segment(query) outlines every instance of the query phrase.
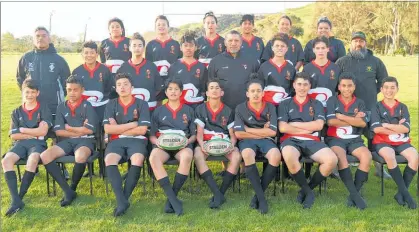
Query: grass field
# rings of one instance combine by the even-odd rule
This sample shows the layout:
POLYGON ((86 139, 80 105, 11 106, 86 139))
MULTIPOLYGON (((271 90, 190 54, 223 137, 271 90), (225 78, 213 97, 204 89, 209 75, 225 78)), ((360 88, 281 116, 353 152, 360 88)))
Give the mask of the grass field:
MULTIPOLYGON (((188 181, 180 193, 180 197, 184 202, 184 216, 178 217, 162 213, 166 198, 158 185, 153 193, 150 178, 146 177, 146 193, 139 184, 131 198, 131 207, 125 216, 115 219, 111 214, 116 203, 112 192, 106 196, 104 182, 98 177, 94 177, 94 197, 89 195, 88 179, 82 179, 78 190, 79 196, 72 206, 65 208, 58 206, 63 192, 58 188, 57 197, 48 197, 46 191, 45 170, 41 167, 41 173, 35 179, 24 200, 26 204, 25 209, 9 219, 3 216, 10 202, 8 189, 1 174, 1 231, 160 231, 418 231, 418 212, 398 206, 393 197, 396 191, 396 186, 392 180, 385 180, 385 197, 380 197, 380 180, 373 175, 373 169, 363 190, 363 194, 368 204, 368 208, 362 211, 346 207, 347 192, 342 182, 328 179, 328 190, 320 196, 316 190, 316 201, 312 209, 306 211, 294 200, 298 190, 294 182, 286 182, 286 192, 273 195, 273 185, 271 185, 267 193, 270 209, 268 215, 262 215, 248 206, 253 193, 248 180, 242 180, 240 194, 231 190, 227 191, 227 203, 218 210, 212 210, 207 207, 210 191, 202 180, 197 180, 192 183, 193 193, 188 192, 188 181)), ((397 98, 409 106, 412 124, 411 136, 414 146, 418 147, 418 57, 381 57, 386 65, 390 75, 398 77, 401 90, 397 98)), ((12 143, 7 135, 9 127, 11 111, 20 104, 21 99, 15 79, 17 63, 20 56, 16 55, 1 56, 1 154, 7 151, 12 143)), ((79 54, 64 55, 72 70, 82 61, 79 54)), ((410 192, 416 196, 417 176, 410 187, 410 192)), ((220 170, 219 164, 212 163, 213 173, 220 170)), ((175 168, 170 168, 170 177, 174 176, 175 168)), ((221 179, 217 177, 217 182, 221 184, 221 179)))

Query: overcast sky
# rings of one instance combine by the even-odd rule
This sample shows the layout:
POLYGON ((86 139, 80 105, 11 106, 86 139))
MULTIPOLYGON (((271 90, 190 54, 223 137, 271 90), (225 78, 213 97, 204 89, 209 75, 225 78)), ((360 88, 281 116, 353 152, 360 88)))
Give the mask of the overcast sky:
POLYGON ((164 14, 169 18, 171 26, 176 27, 188 23, 201 21, 205 12, 212 10, 216 15, 225 14, 243 14, 250 13, 257 14, 282 12, 286 8, 293 8, 302 6, 311 3, 309 2, 246 2, 202 2, 197 1, 189 2, 171 2, 167 1, 163 2, 1 2, 1 33, 9 32, 13 33, 15 37, 20 37, 26 35, 31 35, 33 31, 37 26, 41 25, 49 28, 49 24, 50 12, 53 12, 51 29, 52 33, 76 41, 79 35, 83 33, 86 23, 88 24, 87 35, 87 40, 101 40, 108 37, 107 22, 111 17, 120 17, 123 21, 128 35, 138 32, 142 33, 149 31, 154 30, 154 20, 157 15, 164 14))

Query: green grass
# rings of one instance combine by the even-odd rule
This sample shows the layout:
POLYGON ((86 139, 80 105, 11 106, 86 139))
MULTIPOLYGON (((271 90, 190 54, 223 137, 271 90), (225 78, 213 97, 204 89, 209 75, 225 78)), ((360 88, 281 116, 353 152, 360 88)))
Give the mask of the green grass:
MULTIPOLYGON (((157 185, 153 193, 150 177, 146 176, 146 193, 139 183, 131 199, 131 207, 125 216, 115 219, 111 214, 116 203, 112 191, 106 196, 104 183, 101 178, 94 177, 94 197, 89 195, 88 179, 83 179, 79 186, 79 196, 72 206, 65 208, 58 206, 63 192, 58 188, 57 197, 48 197, 46 193, 45 170, 41 167, 41 173, 35 179, 24 200, 26 204, 25 209, 11 218, 4 218, 3 216, 10 202, 9 192, 1 174, 1 212, 2 218, 1 227, 2 231, 126 231, 248 231, 418 231, 418 212, 398 206, 392 197, 396 191, 396 186, 392 180, 385 180, 385 196, 381 198, 379 178, 373 176, 373 167, 368 182, 362 191, 369 207, 363 211, 345 207, 347 193, 341 181, 328 180, 328 191, 319 196, 316 190, 316 202, 311 210, 303 210, 295 200, 298 189, 294 182, 286 182, 286 192, 273 196, 273 185, 271 185, 267 193, 270 209, 268 215, 261 215, 247 206, 253 194, 249 182, 242 179, 240 193, 229 190, 227 194, 227 203, 218 210, 212 210, 207 207, 210 192, 202 180, 196 180, 192 185, 193 193, 188 192, 188 181, 180 193, 180 197, 184 202, 185 215, 178 217, 162 213, 166 197, 157 185)), ((397 98, 410 106, 413 144, 418 147, 418 106, 418 74, 417 57, 382 57, 391 75, 399 78, 401 90, 397 98)), ((11 110, 20 104, 21 99, 15 79, 17 63, 20 55, 1 56, 1 107, 1 152, 6 152, 11 144, 7 134, 9 127, 11 110)), ((81 57, 77 54, 64 54, 72 70, 81 62, 81 57)), ((417 182, 415 178, 410 188, 410 193, 416 196, 417 182)), ((214 173, 221 168, 218 163, 210 163, 214 173)), ((170 167, 170 177, 174 176, 175 169, 170 167)), ((221 179, 217 177, 217 182, 221 184, 221 179)))

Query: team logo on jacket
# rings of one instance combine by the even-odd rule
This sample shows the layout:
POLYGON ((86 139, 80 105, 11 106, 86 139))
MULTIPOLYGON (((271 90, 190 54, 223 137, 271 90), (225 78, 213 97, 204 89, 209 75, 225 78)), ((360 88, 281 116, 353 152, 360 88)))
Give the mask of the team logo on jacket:
POLYGON ((294 54, 295 50, 295 46, 296 45, 292 44, 292 51, 294 54))
POLYGON ((150 73, 151 73, 149 69, 147 69, 146 72, 147 76, 146 76, 149 80, 150 78, 150 73))
POLYGON ((373 70, 371 66, 367 66, 366 68, 366 72, 372 72, 373 70))
POLYGON ((199 78, 200 77, 200 73, 201 73, 200 69, 197 69, 195 75, 196 78, 199 78))
POLYGON ((335 72, 332 70, 330 70, 330 80, 334 80, 335 78, 335 72))
POLYGON ((50 63, 49 68, 49 72, 54 72, 55 66, 55 64, 54 63, 50 63))
POLYGON ((170 48, 170 52, 171 54, 175 54, 175 48, 173 44, 170 48))
POLYGON ((31 62, 29 62, 28 65, 28 70, 29 72, 34 71, 34 64, 31 62))
POLYGON ((128 45, 126 44, 124 44, 124 51, 127 52, 128 52, 128 45))
POLYGON ((99 73, 99 82, 103 82, 103 74, 101 73, 99 73))
POLYGON ((285 78, 287 80, 291 80, 291 75, 289 71, 287 70, 285 78))
POLYGON ((259 51, 260 51, 260 43, 258 41, 256 44, 256 50, 259 51))
POLYGON ((312 106, 310 106, 309 110, 309 114, 312 118, 314 115, 314 111, 312 106))
POLYGON ((247 69, 247 64, 242 64, 245 70, 247 69))
POLYGON ((186 126, 188 123, 188 119, 186 114, 183 114, 182 116, 183 122, 186 126))
POLYGON ((222 44, 220 43, 218 47, 218 53, 221 53, 222 51, 222 44))
POLYGON ((134 109, 133 114, 133 118, 134 120, 138 120, 138 113, 137 109, 134 109))
POLYGON ((221 119, 222 126, 226 126, 227 125, 227 121, 225 117, 223 115, 221 119))

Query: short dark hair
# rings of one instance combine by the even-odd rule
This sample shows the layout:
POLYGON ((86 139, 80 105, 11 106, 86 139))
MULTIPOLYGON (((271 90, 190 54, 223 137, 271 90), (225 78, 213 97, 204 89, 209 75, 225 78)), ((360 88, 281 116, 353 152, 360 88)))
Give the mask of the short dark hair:
POLYGON ((328 38, 324 36, 319 36, 321 37, 316 37, 313 41, 313 48, 315 47, 317 43, 325 43, 326 47, 329 47, 329 40, 328 38))
POLYGON ((385 84, 384 83, 388 82, 392 82, 396 83, 396 86, 399 87, 397 78, 396 78, 392 76, 387 76, 389 77, 386 77, 383 79, 381 87, 385 84))
POLYGON ((243 22, 248 21, 253 25, 254 25, 254 15, 249 14, 244 14, 246 15, 243 15, 241 20, 240 22, 240 26, 243 22))
POLYGON ((218 23, 217 17, 216 17, 212 11, 208 11, 210 12, 205 13, 203 20, 203 23, 207 17, 213 17, 216 23, 218 23))
POLYGON ((145 44, 145 40, 144 38, 140 33, 136 32, 135 32, 130 39, 129 45, 130 44, 131 46, 131 41, 134 40, 141 40, 143 44, 143 46, 147 45, 145 44))
POLYGON ((108 21, 108 29, 109 27, 110 26, 112 22, 117 22, 119 25, 120 23, 120 25, 122 29, 122 35, 124 38, 125 34, 125 28, 123 23, 122 20, 116 17, 112 18, 108 21))
POLYGON ((318 27, 320 23, 327 23, 330 27, 331 28, 332 28, 332 24, 330 20, 327 18, 329 17, 323 16, 321 17, 320 17, 317 23, 317 27, 318 27))
POLYGON ((164 90, 167 91, 168 88, 170 84, 174 84, 178 85, 178 86, 182 92, 183 90, 183 84, 181 80, 177 78, 173 78, 175 79, 168 79, 166 82, 164 90))
POLYGON ((224 89, 222 85, 220 80, 217 78, 211 78, 207 81, 206 86, 207 90, 209 86, 211 83, 218 83, 218 84, 221 89, 224 89))
POLYGON ((196 45, 197 45, 197 43, 195 39, 195 37, 196 37, 194 32, 189 30, 188 31, 187 30, 183 36, 182 36, 180 40, 180 44, 187 43, 192 43, 196 45))
POLYGON ((41 30, 45 31, 48 35, 50 35, 49 31, 45 28, 47 27, 41 26, 39 26, 35 28, 34 33, 38 32, 36 31, 41 31, 41 30))
POLYGON ((117 73, 115 77, 115 84, 118 80, 123 79, 128 79, 128 80, 132 86, 133 82, 132 79, 129 73, 117 73))
POLYGON ((279 23, 281 19, 287 19, 289 21, 290 25, 292 25, 292 21, 290 17, 286 15, 283 15, 279 18, 278 23, 279 23))
POLYGON ((339 80, 338 84, 341 84, 339 83, 343 80, 352 80, 354 84, 356 84, 355 81, 355 75, 351 72, 342 72, 339 76, 339 80))
POLYGON ((249 79, 246 85, 246 91, 248 91, 250 85, 253 84, 259 84, 261 87, 263 91, 264 87, 264 80, 260 78, 258 74, 256 73, 252 73, 249 75, 249 79))
POLYGON ((87 41, 83 43, 83 48, 90 48, 96 51, 97 53, 98 51, 98 47, 96 43, 91 40, 89 41, 87 41))
POLYGON ((27 88, 34 90, 35 90, 39 91, 39 87, 38 82, 33 79, 25 79, 25 80, 22 85, 22 89, 27 88))
POLYGON ((311 79, 308 73, 303 71, 304 72, 300 72, 296 73, 294 80, 294 82, 298 79, 302 79, 309 82, 311 85, 311 79))
POLYGON ((170 27, 169 21, 167 17, 163 15, 158 15, 155 20, 155 24, 159 19, 164 20, 167 22, 167 26, 170 27))
POLYGON ((84 86, 81 80, 82 79, 77 78, 75 75, 71 75, 67 78, 66 83, 67 84, 77 84, 81 86, 83 88, 84 86))
POLYGON ((271 45, 273 46, 275 41, 281 41, 287 45, 288 48, 289 44, 289 38, 288 34, 284 33, 278 33, 274 35, 271 41, 271 45))

